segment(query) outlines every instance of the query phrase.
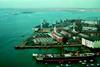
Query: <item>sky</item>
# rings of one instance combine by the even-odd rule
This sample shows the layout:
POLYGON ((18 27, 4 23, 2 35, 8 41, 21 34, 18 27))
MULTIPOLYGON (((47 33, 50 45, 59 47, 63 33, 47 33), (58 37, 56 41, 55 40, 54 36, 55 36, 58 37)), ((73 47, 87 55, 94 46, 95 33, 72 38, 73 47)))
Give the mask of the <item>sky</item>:
POLYGON ((0 0, 0 8, 100 8, 100 0, 0 0))

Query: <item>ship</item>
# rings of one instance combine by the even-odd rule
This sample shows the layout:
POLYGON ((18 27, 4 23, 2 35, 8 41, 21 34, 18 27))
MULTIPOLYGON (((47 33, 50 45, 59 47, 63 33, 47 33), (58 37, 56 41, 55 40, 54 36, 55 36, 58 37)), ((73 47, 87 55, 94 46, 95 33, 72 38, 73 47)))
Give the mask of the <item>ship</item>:
POLYGON ((86 62, 90 62, 95 60, 94 56, 95 58, 95 54, 93 53, 80 53, 76 52, 76 54, 70 53, 66 53, 62 54, 58 53, 60 54, 35 54, 31 55, 34 57, 32 58, 35 58, 37 62, 46 63, 61 63, 59 64, 64 63, 75 63, 85 61, 86 62))

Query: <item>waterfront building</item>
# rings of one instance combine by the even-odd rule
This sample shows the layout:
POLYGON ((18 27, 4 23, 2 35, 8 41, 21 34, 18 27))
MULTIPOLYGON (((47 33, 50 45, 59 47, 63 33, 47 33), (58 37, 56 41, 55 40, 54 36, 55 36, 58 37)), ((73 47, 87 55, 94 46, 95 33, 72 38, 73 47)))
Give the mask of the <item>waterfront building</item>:
POLYGON ((88 37, 90 38, 82 38, 82 45, 86 46, 90 48, 97 49, 95 48, 100 48, 100 38, 94 37, 96 38, 92 37, 88 37))
POLYGON ((56 41, 61 43, 62 42, 66 39, 64 37, 61 33, 61 27, 59 28, 54 27, 54 29, 51 34, 52 35, 52 39, 53 37, 56 41))

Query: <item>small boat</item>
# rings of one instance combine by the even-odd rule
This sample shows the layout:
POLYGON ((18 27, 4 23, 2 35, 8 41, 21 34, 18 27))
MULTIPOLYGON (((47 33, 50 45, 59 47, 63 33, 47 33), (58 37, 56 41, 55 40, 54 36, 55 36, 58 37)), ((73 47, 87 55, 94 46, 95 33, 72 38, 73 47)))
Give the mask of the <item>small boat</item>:
POLYGON ((67 53, 63 54, 35 54, 31 55, 36 59, 37 62, 50 63, 73 63, 81 61, 85 61, 84 60, 88 62, 90 62, 90 60, 94 60, 95 54, 93 53, 80 53, 76 55, 74 55, 71 53, 67 53))

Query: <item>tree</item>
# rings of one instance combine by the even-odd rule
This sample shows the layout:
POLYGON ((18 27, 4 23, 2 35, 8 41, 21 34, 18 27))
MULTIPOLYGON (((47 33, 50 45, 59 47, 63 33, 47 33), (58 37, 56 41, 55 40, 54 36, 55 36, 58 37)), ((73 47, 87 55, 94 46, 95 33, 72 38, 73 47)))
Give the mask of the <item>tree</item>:
POLYGON ((42 22, 43 28, 48 28, 49 27, 49 23, 45 20, 43 20, 43 24, 42 22))
POLYGON ((96 28, 97 26, 97 31, 100 31, 100 19, 97 23, 96 28))
POLYGON ((83 31, 82 30, 82 25, 81 20, 76 20, 75 23, 75 30, 79 32, 83 31))

